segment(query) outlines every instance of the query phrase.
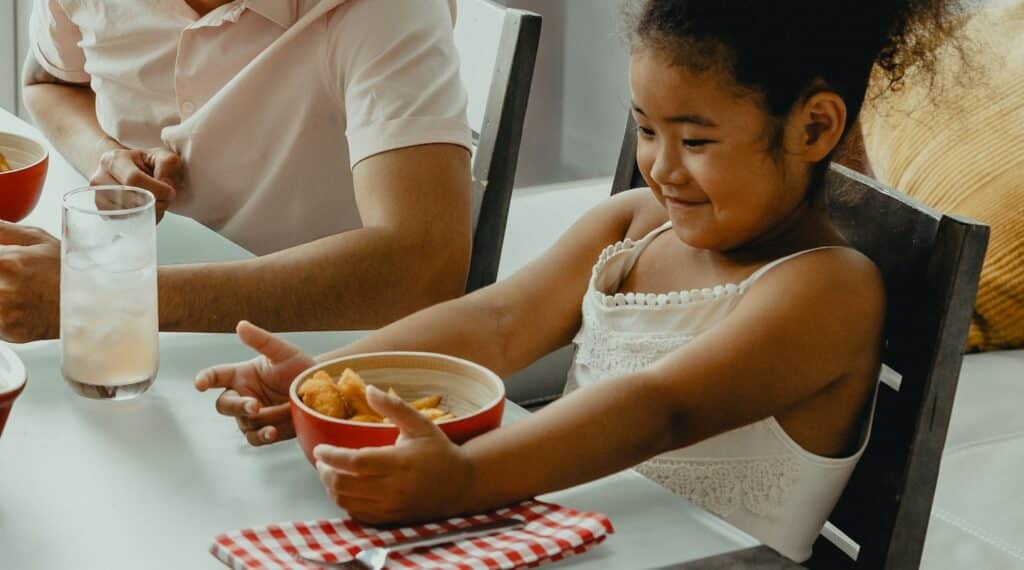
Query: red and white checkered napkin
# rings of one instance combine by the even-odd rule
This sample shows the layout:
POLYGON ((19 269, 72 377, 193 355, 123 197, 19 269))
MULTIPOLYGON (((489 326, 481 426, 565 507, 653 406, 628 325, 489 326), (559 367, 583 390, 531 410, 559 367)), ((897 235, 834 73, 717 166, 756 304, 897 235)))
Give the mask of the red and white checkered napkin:
POLYGON ((366 543, 382 546, 401 540, 510 517, 518 518, 527 522, 524 527, 418 550, 393 553, 389 559, 387 568, 504 569, 532 567, 582 552, 601 542, 614 530, 609 519, 602 514, 583 512, 540 501, 527 501, 517 505, 480 515, 415 526, 384 530, 363 526, 349 519, 287 523, 225 533, 216 537, 211 553, 223 563, 237 570, 304 569, 317 567, 303 563, 293 555, 300 551, 306 556, 328 562, 343 562, 352 559, 366 543))

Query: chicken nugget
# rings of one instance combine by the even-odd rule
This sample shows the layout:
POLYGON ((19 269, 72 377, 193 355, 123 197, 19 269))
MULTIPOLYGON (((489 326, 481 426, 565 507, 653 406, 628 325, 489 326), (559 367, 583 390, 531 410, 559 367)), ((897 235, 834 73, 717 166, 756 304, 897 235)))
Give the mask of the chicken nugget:
POLYGON ((337 387, 345 401, 349 413, 354 416, 363 415, 377 415, 373 408, 367 402, 365 393, 366 385, 360 376, 350 369, 346 369, 338 380, 337 387))
POLYGON ((330 379, 325 380, 316 376, 304 382, 298 389, 303 403, 322 414, 337 418, 347 416, 347 407, 342 395, 330 379))
POLYGON ((370 423, 381 423, 385 420, 382 417, 374 414, 359 414, 347 419, 350 421, 370 423))
POLYGON ((333 379, 324 371, 321 370, 316 372, 313 376, 304 381, 297 389, 297 393, 300 397, 311 390, 320 390, 322 385, 326 382, 333 387, 334 385, 333 379))
POLYGON ((365 390, 366 384, 359 374, 350 368, 346 368, 338 379, 338 385, 341 386, 341 385, 351 383, 359 386, 365 390))

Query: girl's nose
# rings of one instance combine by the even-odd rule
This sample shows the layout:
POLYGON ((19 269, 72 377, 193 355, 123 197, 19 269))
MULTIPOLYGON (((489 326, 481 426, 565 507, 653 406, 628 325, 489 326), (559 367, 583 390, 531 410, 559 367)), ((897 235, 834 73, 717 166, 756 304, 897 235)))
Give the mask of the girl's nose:
POLYGON ((651 178, 660 185, 682 185, 688 180, 689 175, 678 152, 674 152, 674 149, 664 148, 659 149, 651 169, 651 178))

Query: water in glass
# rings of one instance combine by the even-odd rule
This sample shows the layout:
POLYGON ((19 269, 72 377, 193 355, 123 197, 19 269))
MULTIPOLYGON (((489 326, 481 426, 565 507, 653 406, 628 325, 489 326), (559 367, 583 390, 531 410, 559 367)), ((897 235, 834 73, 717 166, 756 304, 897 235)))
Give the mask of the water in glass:
POLYGON ((85 189, 86 195, 75 198, 73 191, 65 199, 64 236, 62 243, 61 305, 61 367, 66 381, 80 395, 100 399, 128 399, 145 392, 153 382, 158 367, 158 347, 157 278, 155 244, 155 220, 152 195, 116 196, 117 193, 137 193, 146 191, 123 187, 85 189))

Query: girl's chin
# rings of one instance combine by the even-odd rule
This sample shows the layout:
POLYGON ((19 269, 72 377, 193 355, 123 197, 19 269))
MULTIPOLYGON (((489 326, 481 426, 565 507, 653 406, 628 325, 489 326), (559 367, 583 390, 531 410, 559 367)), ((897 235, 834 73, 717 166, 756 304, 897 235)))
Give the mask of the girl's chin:
POLYGON ((695 219, 691 216, 677 216, 669 214, 672 225, 672 230, 678 239, 689 246, 696 249, 720 251, 728 248, 728 242, 717 229, 703 221, 695 219))

